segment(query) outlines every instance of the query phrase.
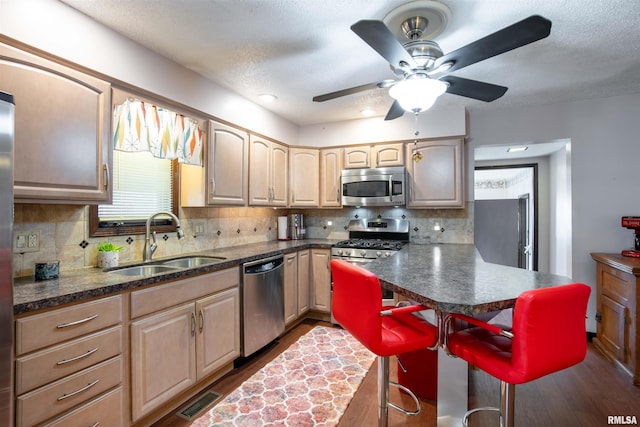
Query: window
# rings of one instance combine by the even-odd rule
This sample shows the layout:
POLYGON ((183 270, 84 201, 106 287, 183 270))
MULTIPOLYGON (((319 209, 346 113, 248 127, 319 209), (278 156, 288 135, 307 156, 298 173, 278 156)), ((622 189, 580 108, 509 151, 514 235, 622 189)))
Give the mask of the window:
MULTIPOLYGON (((109 205, 91 205, 90 210, 90 235, 94 237, 136 234, 144 234, 147 217, 159 211, 170 211, 178 216, 178 161, 155 158, 148 152, 124 152, 113 150, 113 202, 109 205)), ((168 217, 154 220, 154 230, 161 232, 175 231, 175 225, 168 217)))

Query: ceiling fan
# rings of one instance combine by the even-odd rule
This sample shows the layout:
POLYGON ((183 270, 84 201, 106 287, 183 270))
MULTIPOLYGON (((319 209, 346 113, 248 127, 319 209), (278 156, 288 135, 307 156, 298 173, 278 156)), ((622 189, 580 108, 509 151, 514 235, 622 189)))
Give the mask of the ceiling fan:
POLYGON ((437 43, 431 40, 421 39, 429 23, 427 18, 420 16, 413 16, 401 22, 401 29, 408 41, 402 45, 383 22, 376 20, 360 20, 351 26, 351 30, 390 63, 391 69, 400 80, 384 80, 337 91, 314 97, 312 101, 321 102, 375 88, 390 88, 389 93, 395 99, 384 120, 393 120, 403 115, 405 111, 418 113, 431 107, 439 95, 445 92, 487 102, 500 98, 507 91, 506 87, 449 75, 453 71, 523 46, 547 37, 550 33, 551 21, 537 14, 529 17, 447 54, 443 53, 437 43))

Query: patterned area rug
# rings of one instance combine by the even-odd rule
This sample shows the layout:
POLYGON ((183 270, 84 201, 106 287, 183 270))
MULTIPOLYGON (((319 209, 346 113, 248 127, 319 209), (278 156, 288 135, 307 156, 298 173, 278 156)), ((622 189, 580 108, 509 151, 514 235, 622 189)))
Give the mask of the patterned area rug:
POLYGON ((221 401, 214 407, 192 422, 191 427, 234 426, 336 426, 375 359, 374 355, 346 331, 322 326, 316 326, 221 401))

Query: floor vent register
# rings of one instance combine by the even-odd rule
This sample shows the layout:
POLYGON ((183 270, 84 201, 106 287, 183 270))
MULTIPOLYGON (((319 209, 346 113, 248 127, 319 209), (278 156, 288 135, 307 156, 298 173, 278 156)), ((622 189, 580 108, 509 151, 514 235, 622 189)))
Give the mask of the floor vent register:
POLYGON ((177 416, 183 419, 190 421, 192 420, 219 400, 223 394, 212 391, 208 391, 206 392, 187 404, 176 413, 177 416))

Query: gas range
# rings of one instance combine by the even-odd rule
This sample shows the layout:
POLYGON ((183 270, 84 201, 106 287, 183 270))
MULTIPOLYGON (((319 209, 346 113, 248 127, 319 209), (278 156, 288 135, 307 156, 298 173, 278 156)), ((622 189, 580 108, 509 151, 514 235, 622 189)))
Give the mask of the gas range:
POLYGON ((382 218, 351 220, 348 226, 350 239, 338 242, 332 247, 332 258, 339 258, 357 262, 367 262, 373 259, 392 256, 397 251, 401 249, 403 245, 409 241, 409 220, 382 218))

